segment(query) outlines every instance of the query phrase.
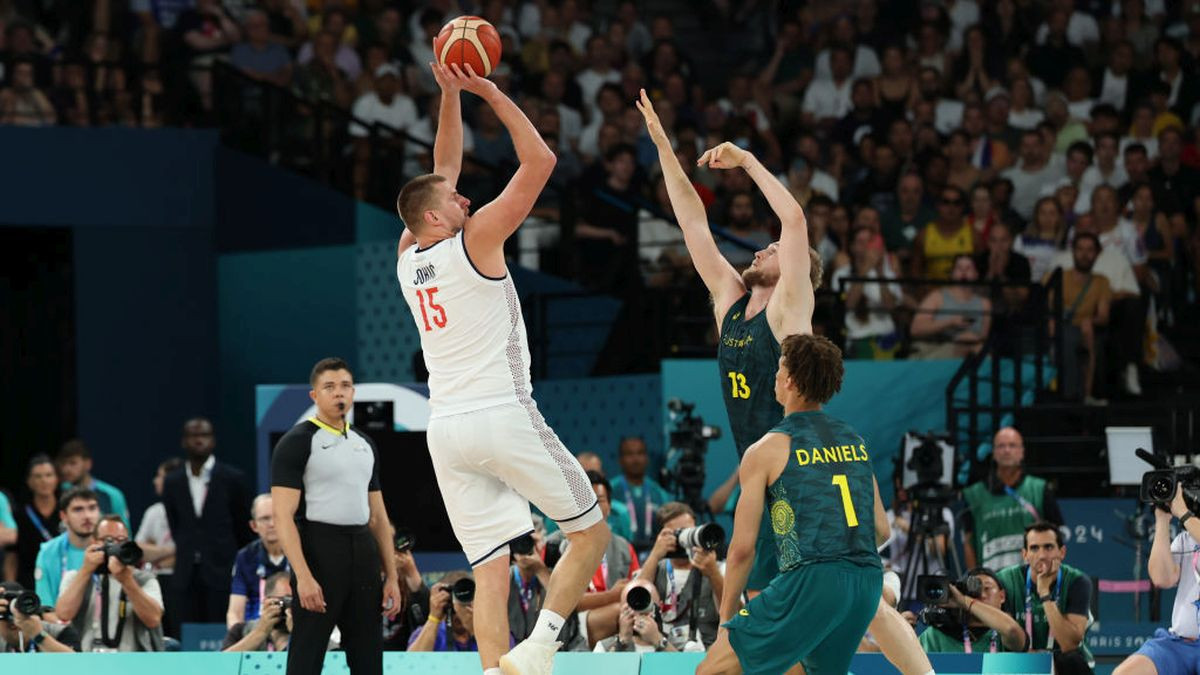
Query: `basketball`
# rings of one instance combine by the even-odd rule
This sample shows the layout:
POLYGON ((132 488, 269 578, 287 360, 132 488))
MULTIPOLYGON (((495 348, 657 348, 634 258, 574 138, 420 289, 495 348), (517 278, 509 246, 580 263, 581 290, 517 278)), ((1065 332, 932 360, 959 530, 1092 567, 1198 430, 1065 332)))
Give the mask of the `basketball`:
POLYGON ((486 20, 476 16, 462 16, 451 21, 442 28, 434 41, 434 50, 439 62, 444 65, 457 64, 464 69, 468 63, 477 75, 488 76, 500 61, 502 49, 500 36, 494 27, 486 20))

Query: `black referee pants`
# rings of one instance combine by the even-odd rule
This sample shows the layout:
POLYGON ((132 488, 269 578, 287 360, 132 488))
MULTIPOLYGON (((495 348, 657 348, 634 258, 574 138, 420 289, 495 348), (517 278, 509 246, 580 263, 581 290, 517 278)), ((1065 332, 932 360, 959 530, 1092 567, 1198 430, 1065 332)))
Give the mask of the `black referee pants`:
MULTIPOLYGON (((325 613, 310 612, 301 607, 298 598, 293 606, 293 630, 288 650, 287 675, 320 675, 330 635, 335 625, 341 630, 341 645, 352 675, 382 675, 382 590, 380 557, 376 542, 366 526, 338 526, 312 522, 299 524, 301 544, 307 564, 321 588, 326 605, 325 613)), ((297 582, 293 573, 291 582, 294 594, 297 582)))

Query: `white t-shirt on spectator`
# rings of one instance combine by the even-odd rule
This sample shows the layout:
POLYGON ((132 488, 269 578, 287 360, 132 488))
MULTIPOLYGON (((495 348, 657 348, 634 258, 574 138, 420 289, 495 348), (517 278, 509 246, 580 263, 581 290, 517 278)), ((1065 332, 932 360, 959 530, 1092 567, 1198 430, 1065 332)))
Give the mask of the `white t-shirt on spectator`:
POLYGON ((810 83, 805 93, 802 104, 802 111, 810 113, 818 120, 829 118, 839 119, 845 116, 852 108, 851 93, 854 79, 848 78, 839 86, 831 80, 815 80, 810 83))
POLYGON ((577 55, 581 55, 586 53, 586 46, 588 41, 592 35, 592 31, 591 27, 581 21, 575 21, 567 31, 566 40, 571 46, 577 55))
MULTIPOLYGON (((146 509, 134 540, 139 544, 150 543, 161 546, 173 543, 164 505, 160 502, 156 502, 146 509)), ((172 567, 161 567, 156 568, 159 573, 172 573, 172 567)))
POLYGON ((1121 251, 1131 265, 1138 265, 1145 264, 1148 259, 1148 254, 1134 224, 1131 220, 1121 217, 1113 229, 1098 235, 1102 246, 1106 249, 1110 248, 1121 251))
POLYGON ((1198 619, 1196 602, 1200 591, 1200 572, 1197 568, 1198 559, 1197 552, 1200 552, 1200 545, 1185 531, 1177 535, 1172 542, 1170 548, 1173 560, 1180 565, 1180 574, 1174 602, 1170 632, 1179 637, 1194 639, 1200 636, 1200 627, 1197 623, 1198 619))
POLYGON ((965 106, 964 102, 953 99, 941 98, 937 103, 935 109, 935 128, 941 135, 947 135, 961 126, 965 106))
MULTIPOLYGON (((1108 281, 1113 292, 1131 293, 1136 295, 1140 293, 1136 278, 1127 258, 1123 252, 1112 248, 1104 247, 1093 266, 1092 272, 1105 277, 1108 281)), ((1069 248, 1058 255, 1051 268, 1074 269, 1073 253, 1069 248)))
POLYGON ((577 147, 579 139, 583 128, 582 116, 577 110, 561 103, 557 105, 557 110, 560 120, 560 141, 567 143, 573 147, 577 147))
POLYGON ((1070 117, 1086 122, 1091 120, 1091 111, 1097 102, 1089 97, 1075 102, 1069 102, 1067 106, 1069 111, 1070 117))
POLYGON ((677 225, 654 215, 645 210, 640 210, 638 216, 638 230, 639 256, 645 266, 656 267, 663 253, 668 250, 683 256, 688 255, 681 228, 677 225))
MULTIPOLYGON (((859 44, 856 48, 852 73, 849 79, 872 78, 878 76, 882 71, 880 62, 874 50, 868 46, 859 44)), ((815 63, 814 80, 832 81, 833 76, 830 64, 831 52, 829 48, 819 51, 815 63)))
POLYGON ((1042 187, 1048 184, 1056 183, 1066 174, 1062 162, 1055 162, 1052 157, 1043 167, 1033 172, 1026 171, 1023 166, 1013 167, 1004 171, 1001 175, 1012 181, 1014 187, 1011 203, 1012 208, 1025 220, 1030 220, 1036 201, 1040 198, 1042 187))
POLYGON ((1016 237, 1013 247, 1013 251, 1026 257, 1030 264, 1032 281, 1040 282, 1055 265, 1056 260, 1063 250, 1054 242, 1030 236, 1023 233, 1016 237))
MULTIPOLYGON (((352 107, 352 115, 368 125, 378 122, 400 131, 406 130, 418 121, 419 117, 415 103, 407 95, 396 93, 390 104, 384 104, 376 92, 369 92, 359 97, 352 107)), ((349 127, 350 134, 355 137, 365 137, 369 135, 369 128, 353 120, 349 127)))
MULTIPOLYGON (((1067 39, 1070 44, 1081 47, 1086 43, 1097 43, 1100 39, 1099 25, 1095 19, 1087 13, 1075 10, 1070 16, 1067 29, 1067 39)), ((1040 44, 1045 43, 1050 28, 1044 23, 1039 28, 1036 35, 1036 42, 1040 44)))
POLYGON ((765 111, 755 101, 749 101, 743 104, 740 108, 736 108, 732 102, 727 98, 721 98, 716 104, 728 115, 737 115, 746 117, 753 121, 756 130, 760 133, 765 133, 769 131, 770 125, 768 117, 765 111))
POLYGON ((599 113, 596 102, 596 96, 601 87, 606 83, 621 84, 621 74, 617 70, 610 68, 607 73, 602 74, 589 67, 576 76, 576 82, 580 88, 585 109, 589 111, 589 119, 595 118, 599 113))
POLYGON ((1128 76, 1117 76, 1107 67, 1103 73, 1100 94, 1095 102, 1111 104, 1119 110, 1124 109, 1127 95, 1129 80, 1128 76))
POLYGON ((1019 112, 1014 111, 1010 111, 1008 119, 1009 125, 1016 129, 1023 130, 1034 130, 1044 119, 1044 113, 1040 110, 1031 107, 1019 112))
POLYGON ((1074 209, 1077 215, 1090 212, 1092 194, 1095 189, 1102 185, 1107 185, 1118 189, 1128 182, 1128 177, 1119 158, 1111 174, 1105 176, 1098 165, 1093 164, 1086 169, 1080 180, 1078 198, 1074 209))
MULTIPOLYGON (((890 314, 884 307, 882 300, 882 284, 863 283, 863 294, 867 301, 868 315, 865 321, 860 319, 853 307, 846 307, 845 320, 848 339, 860 339, 888 335, 895 332, 895 326, 890 314)), ((835 270, 831 277, 830 286, 835 292, 841 292, 843 288, 842 279, 853 276, 851 265, 845 265, 835 270)), ((895 271, 891 269, 890 262, 884 258, 882 279, 896 279, 895 271)), ((887 284, 888 290, 899 303, 902 297, 902 291, 898 284, 887 284)), ((863 276, 873 278, 880 278, 879 272, 873 269, 863 276)), ((894 540, 892 546, 898 545, 894 540)), ((900 543, 901 551, 904 543, 900 543)))
POLYGON ((949 17, 951 21, 951 33, 949 37, 948 50, 953 51, 958 51, 962 48, 963 36, 967 28, 980 22, 980 9, 975 0, 956 0, 949 12, 949 17))

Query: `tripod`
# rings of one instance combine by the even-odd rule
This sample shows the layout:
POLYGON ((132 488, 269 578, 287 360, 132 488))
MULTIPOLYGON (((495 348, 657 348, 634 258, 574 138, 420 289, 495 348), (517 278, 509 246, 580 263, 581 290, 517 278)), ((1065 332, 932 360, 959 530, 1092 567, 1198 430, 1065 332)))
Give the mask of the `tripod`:
POLYGON ((953 542, 949 540, 950 525, 944 521, 942 511, 949 504, 948 500, 915 498, 912 503, 912 520, 904 553, 905 565, 902 589, 902 600, 911 602, 916 600, 916 578, 928 569, 931 563, 936 563, 950 578, 957 579, 963 572, 962 565, 953 542), (938 550, 939 537, 947 537, 945 551, 938 550), (947 562, 954 563, 952 568, 947 562))

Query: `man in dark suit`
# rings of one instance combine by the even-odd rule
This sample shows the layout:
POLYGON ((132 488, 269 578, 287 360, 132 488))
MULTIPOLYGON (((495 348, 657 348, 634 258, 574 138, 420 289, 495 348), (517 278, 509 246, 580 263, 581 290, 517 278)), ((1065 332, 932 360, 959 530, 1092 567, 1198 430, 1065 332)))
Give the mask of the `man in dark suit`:
POLYGON ((173 581, 173 608, 180 622, 224 622, 230 588, 230 572, 238 550, 254 538, 248 526, 252 496, 242 472, 216 460, 213 454, 215 439, 211 421, 195 417, 184 424, 182 442, 187 458, 185 465, 165 477, 162 498, 176 547, 176 560, 173 581))

